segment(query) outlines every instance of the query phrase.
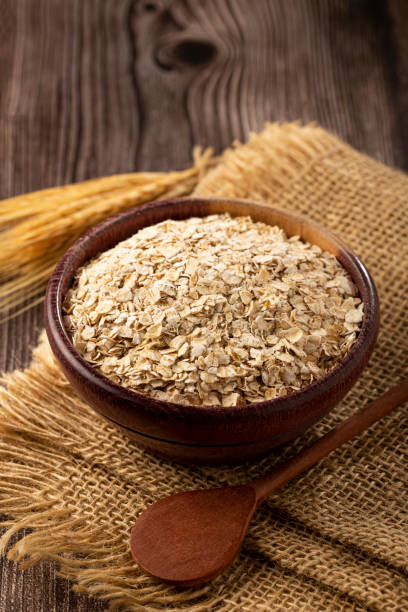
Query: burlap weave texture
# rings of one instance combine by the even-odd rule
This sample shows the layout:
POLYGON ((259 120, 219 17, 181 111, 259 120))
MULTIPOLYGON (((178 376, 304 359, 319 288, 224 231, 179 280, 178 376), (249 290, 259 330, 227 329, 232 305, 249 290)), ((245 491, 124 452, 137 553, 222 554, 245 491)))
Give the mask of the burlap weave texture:
POLYGON ((0 510, 14 518, 1 544, 5 549, 11 536, 25 526, 34 530, 9 550, 10 558, 31 563, 47 557, 59 561, 62 574, 74 581, 79 589, 107 600, 112 609, 221 611, 256 610, 330 611, 351 610, 403 611, 408 609, 408 520, 407 503, 408 413, 404 406, 264 502, 253 521, 239 557, 233 567, 208 586, 180 589, 156 583, 132 563, 128 546, 129 529, 138 513, 157 498, 185 489, 240 483, 262 474, 400 380, 407 372, 408 319, 406 308, 408 257, 408 178, 360 154, 317 126, 271 125, 247 143, 228 150, 194 190, 196 195, 220 195, 258 200, 302 213, 331 229, 348 243, 370 269, 379 291, 382 319, 378 345, 364 375, 336 410, 283 450, 254 463, 230 468, 188 467, 161 460, 138 449, 78 399, 60 372, 43 336, 28 369, 5 376, 0 415, 0 510))

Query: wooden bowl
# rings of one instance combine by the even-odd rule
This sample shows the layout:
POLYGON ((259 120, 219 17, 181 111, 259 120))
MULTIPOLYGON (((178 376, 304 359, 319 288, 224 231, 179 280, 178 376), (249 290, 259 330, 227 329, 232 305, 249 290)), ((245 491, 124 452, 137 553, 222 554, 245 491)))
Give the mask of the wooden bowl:
POLYGON ((252 202, 213 198, 203 199, 186 198, 152 203, 124 212, 97 225, 76 241, 58 263, 48 286, 45 305, 46 328, 51 347, 64 373, 80 396, 98 412, 118 427, 141 447, 173 459, 188 462, 212 463, 241 462, 264 454, 270 449, 294 438, 318 420, 339 402, 355 383, 368 361, 375 344, 379 322, 379 305, 375 286, 366 268, 343 242, 315 223, 292 213, 252 202), (254 220, 282 227, 288 236, 296 235, 334 254, 348 272, 357 286, 364 305, 364 317, 358 337, 347 356, 328 374, 297 392, 273 400, 233 407, 180 405, 151 398, 118 385, 100 373, 81 357, 72 344, 63 326, 61 306, 78 268, 91 258, 132 235, 141 228, 169 219, 180 219, 227 212, 234 216, 250 216, 254 220))

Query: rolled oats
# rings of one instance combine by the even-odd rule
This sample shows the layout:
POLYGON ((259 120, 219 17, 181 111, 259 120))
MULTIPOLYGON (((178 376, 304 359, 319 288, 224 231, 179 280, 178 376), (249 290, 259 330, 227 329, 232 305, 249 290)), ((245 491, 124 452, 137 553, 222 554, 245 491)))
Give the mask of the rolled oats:
POLYGON ((295 237, 287 238, 281 228, 253 222, 249 217, 232 218, 226 214, 177 221, 169 220, 141 230, 131 237, 93 259, 79 270, 64 302, 64 322, 76 348, 82 356, 105 375, 121 385, 153 397, 184 404, 232 406, 275 398, 299 389, 328 372, 347 354, 355 340, 363 317, 363 307, 354 283, 334 256, 295 237))

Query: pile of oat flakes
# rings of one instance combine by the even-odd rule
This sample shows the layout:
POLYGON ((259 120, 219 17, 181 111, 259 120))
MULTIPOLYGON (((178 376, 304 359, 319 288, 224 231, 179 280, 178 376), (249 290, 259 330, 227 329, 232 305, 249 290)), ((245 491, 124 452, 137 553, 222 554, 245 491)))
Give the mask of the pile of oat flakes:
POLYGON ((225 214, 177 221, 170 220, 142 229, 133 236, 95 258, 79 270, 64 303, 64 323, 78 352, 105 375, 117 383, 149 396, 182 404, 221 405, 230 406, 261 401, 284 395, 305 386, 331 369, 347 354, 355 340, 363 317, 362 304, 355 287, 347 273, 334 256, 295 237, 288 239, 280 228, 254 222, 248 217, 233 218, 225 214))

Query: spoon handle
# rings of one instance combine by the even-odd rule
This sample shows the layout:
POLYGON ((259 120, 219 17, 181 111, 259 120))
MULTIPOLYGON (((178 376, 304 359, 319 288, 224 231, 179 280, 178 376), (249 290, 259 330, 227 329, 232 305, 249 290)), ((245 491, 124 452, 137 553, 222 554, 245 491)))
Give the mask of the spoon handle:
POLYGON ((373 401, 331 430, 329 432, 283 464, 279 466, 271 472, 247 484, 255 489, 258 505, 270 494, 320 460, 334 450, 361 432, 408 400, 408 378, 403 381, 373 401))

